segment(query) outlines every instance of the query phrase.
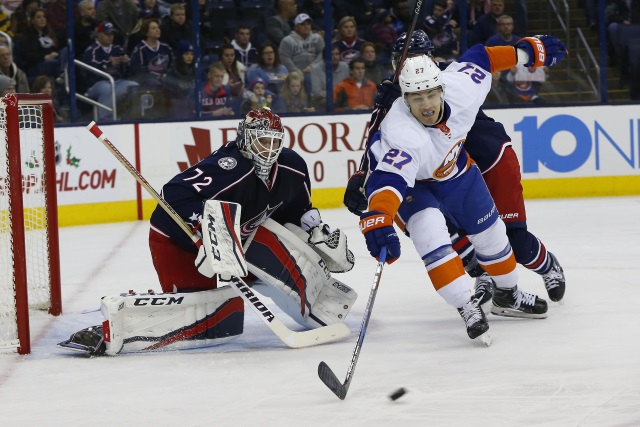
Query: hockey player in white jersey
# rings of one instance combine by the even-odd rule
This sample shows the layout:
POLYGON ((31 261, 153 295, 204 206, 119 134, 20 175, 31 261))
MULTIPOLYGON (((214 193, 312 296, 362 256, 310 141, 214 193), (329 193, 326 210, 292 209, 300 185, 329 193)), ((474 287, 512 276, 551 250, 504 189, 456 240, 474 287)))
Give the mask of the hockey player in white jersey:
POLYGON ((431 58, 425 55, 406 59, 399 77, 402 97, 395 101, 381 125, 380 130, 371 140, 369 167, 371 174, 367 182, 368 211, 361 215, 360 226, 372 256, 378 257, 382 246, 387 248, 387 262, 391 263, 400 256, 400 243, 393 227, 393 221, 410 236, 425 265, 434 287, 447 303, 456 308, 465 322, 469 337, 489 343, 487 320, 471 290, 471 286, 460 259, 452 247, 442 211, 446 212, 459 229, 464 230, 475 247, 479 263, 493 278, 497 286, 491 313, 504 316, 546 318, 547 301, 518 289, 515 258, 506 235, 506 230, 478 169, 463 150, 463 144, 478 111, 490 89, 491 73, 511 68, 517 63, 531 67, 554 66, 567 54, 564 44, 555 37, 539 36, 521 39, 515 46, 487 47, 476 45, 463 54, 460 59, 441 72, 431 58))

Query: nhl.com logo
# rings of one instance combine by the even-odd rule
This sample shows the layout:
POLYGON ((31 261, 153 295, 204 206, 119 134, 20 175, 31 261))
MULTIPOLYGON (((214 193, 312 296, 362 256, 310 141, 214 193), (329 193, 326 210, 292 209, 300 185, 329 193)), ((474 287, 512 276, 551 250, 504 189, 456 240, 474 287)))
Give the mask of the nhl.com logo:
POLYGON ((230 170, 234 168, 237 164, 237 160, 231 157, 224 157, 218 161, 218 165, 222 168, 226 170, 230 170))

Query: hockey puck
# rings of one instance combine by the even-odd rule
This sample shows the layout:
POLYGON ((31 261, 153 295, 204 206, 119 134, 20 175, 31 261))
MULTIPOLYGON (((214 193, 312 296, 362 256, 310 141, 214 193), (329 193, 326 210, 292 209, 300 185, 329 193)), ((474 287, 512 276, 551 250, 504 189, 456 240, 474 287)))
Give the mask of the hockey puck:
POLYGON ((398 399, 407 393, 407 391, 405 388, 401 387, 396 390, 391 394, 390 393, 389 398, 393 401, 397 400, 398 399))

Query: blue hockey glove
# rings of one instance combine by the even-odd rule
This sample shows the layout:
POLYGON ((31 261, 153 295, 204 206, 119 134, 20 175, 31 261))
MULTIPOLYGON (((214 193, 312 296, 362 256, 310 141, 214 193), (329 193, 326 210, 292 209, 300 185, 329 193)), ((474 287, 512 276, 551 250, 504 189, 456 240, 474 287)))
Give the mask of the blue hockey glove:
POLYGON ((360 231, 364 234, 368 250, 373 257, 378 259, 380 252, 383 247, 387 248, 386 264, 390 264, 399 258, 401 251, 399 238, 393 226, 392 218, 387 214, 377 211, 364 212, 360 217, 360 231))
POLYGON ((349 178, 343 200, 343 202, 350 212, 359 216, 367 209, 367 199, 363 193, 363 189, 365 181, 365 173, 362 171, 357 171, 349 178))
POLYGON ((389 79, 384 79, 381 83, 377 85, 378 92, 375 99, 375 105, 380 109, 389 110, 396 99, 401 95, 401 91, 399 85, 395 84, 389 79))
POLYGON ((568 53, 565 44, 557 38, 553 36, 543 35, 521 38, 515 46, 526 51, 529 57, 529 62, 523 65, 527 67, 537 68, 543 66, 553 66, 559 63, 568 53))

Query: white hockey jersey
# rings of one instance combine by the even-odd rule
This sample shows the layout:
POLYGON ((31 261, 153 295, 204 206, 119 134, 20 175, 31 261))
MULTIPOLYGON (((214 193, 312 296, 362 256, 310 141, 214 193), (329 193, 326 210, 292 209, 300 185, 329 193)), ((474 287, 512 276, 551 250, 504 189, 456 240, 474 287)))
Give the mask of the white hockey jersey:
POLYGON ((425 126, 413 116, 402 98, 397 99, 382 123, 379 143, 372 145, 371 150, 378 162, 376 170, 400 175, 409 187, 413 187, 415 181, 428 180, 444 181, 456 177, 468 168, 468 158, 464 152, 463 145, 468 132, 474 124, 475 118, 491 87, 491 73, 474 63, 456 63, 450 65, 442 74, 445 85, 445 103, 447 104, 444 121, 436 126, 425 126))

